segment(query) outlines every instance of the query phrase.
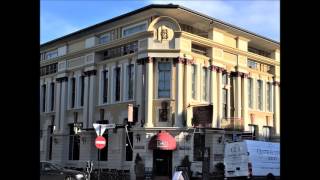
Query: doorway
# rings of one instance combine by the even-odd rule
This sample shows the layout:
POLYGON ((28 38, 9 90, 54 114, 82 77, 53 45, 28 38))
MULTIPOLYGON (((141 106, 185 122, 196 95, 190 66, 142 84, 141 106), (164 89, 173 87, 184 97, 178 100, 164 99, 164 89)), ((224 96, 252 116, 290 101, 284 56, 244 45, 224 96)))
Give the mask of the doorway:
POLYGON ((155 177, 169 177, 171 180, 172 174, 172 151, 170 150, 153 150, 153 173, 155 177))

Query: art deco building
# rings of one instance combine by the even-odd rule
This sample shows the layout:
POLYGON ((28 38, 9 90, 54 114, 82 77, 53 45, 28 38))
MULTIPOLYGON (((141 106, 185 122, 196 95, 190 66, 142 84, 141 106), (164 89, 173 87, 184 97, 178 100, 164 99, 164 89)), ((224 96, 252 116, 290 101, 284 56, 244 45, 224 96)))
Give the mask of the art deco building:
POLYGON ((98 159, 98 151, 94 144, 96 134, 93 128, 93 123, 117 124, 117 128, 107 130, 104 134, 108 145, 101 151, 100 166, 104 169, 120 169, 129 170, 134 180, 134 161, 138 153, 141 156, 146 170, 152 170, 155 175, 171 175, 175 168, 181 164, 181 160, 187 156, 192 163, 191 168, 194 172, 202 172, 205 165, 209 172, 214 171, 215 164, 223 161, 224 142, 249 139, 276 141, 280 135, 280 111, 279 107, 280 79, 280 43, 181 6, 169 4, 170 5, 150 5, 48 42, 41 45, 40 109, 41 123, 40 139, 41 145, 41 160, 49 160, 70 167, 85 167, 85 161, 98 159), (128 122, 128 104, 134 105, 133 122, 128 122), (203 163, 205 158, 209 159, 208 164, 203 163), (125 125, 129 125, 126 132, 125 125))

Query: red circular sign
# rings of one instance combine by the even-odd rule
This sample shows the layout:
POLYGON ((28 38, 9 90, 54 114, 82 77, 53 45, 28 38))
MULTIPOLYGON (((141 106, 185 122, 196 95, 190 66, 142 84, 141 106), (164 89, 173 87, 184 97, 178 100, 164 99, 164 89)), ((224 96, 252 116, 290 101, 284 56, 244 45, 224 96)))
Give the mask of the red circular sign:
POLYGON ((106 139, 102 136, 98 136, 95 141, 95 146, 99 149, 103 149, 106 145, 106 139))

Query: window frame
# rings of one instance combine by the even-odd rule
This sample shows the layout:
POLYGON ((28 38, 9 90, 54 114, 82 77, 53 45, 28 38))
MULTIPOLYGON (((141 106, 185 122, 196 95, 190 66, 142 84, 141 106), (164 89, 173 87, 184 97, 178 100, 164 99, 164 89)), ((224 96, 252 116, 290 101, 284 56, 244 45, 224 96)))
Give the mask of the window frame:
POLYGON ((99 44, 104 44, 108 43, 112 41, 111 32, 106 32, 108 33, 105 33, 99 36, 99 44), (104 41, 103 42, 103 38, 108 38, 104 41))
POLYGON ((131 64, 126 64, 126 93, 125 91, 126 96, 126 100, 132 100, 134 99, 135 87, 134 89, 135 77, 135 64, 133 63, 129 63, 131 64))
POLYGON ((208 102, 209 100, 209 87, 208 89, 209 85, 209 69, 206 67, 202 67, 202 84, 203 82, 202 87, 202 98, 201 96, 202 101, 208 102))
POLYGON ((42 101, 41 99, 42 103, 41 112, 46 112, 46 100, 47 102, 46 97, 47 95, 46 90, 47 92, 46 84, 42 84, 41 88, 42 94, 42 101))
POLYGON ((113 68, 113 91, 114 99, 113 97, 114 102, 120 102, 121 100, 121 78, 122 74, 121 76, 122 69, 121 65, 118 65, 113 68), (117 75, 117 69, 119 69, 119 73, 117 75), (118 81, 118 85, 117 83, 118 81))
POLYGON ((171 97, 171 93, 172 87, 171 88, 172 78, 172 63, 168 61, 158 61, 157 66, 157 91, 158 99, 163 98, 169 98, 171 97), (165 69, 160 69, 160 64, 166 64, 170 66, 169 70, 164 68, 165 69), (164 79, 162 80, 160 80, 161 75, 159 74, 162 73, 163 73, 164 79), (160 83, 163 82, 163 89, 160 89, 160 83), (162 92, 166 93, 170 93, 166 95, 161 95, 162 92), (169 75, 169 79, 166 79, 166 75, 169 75), (167 90, 166 85, 169 85, 169 87, 167 90))
POLYGON ((248 106, 251 110, 253 107, 253 80, 252 78, 248 78, 248 106))
POLYGON ((197 98, 197 66, 196 64, 192 64, 191 67, 191 74, 192 78, 191 87, 191 96, 193 100, 196 100, 197 98))
POLYGON ((263 81, 259 79, 258 81, 257 79, 257 108, 258 110, 263 111, 263 81))
POLYGON ((141 21, 143 22, 139 22, 128 26, 126 26, 122 28, 122 33, 121 31, 122 38, 125 38, 133 35, 147 30, 148 26, 148 22, 146 21, 141 21), (137 28, 139 26, 143 26, 141 25, 145 25, 145 30, 138 31, 127 34, 125 34, 125 30, 126 32, 127 30, 137 28))
POLYGON ((108 99, 109 83, 109 73, 108 69, 104 69, 102 72, 103 79, 102 82, 102 103, 104 104, 108 103, 108 99))
POLYGON ((52 82, 50 84, 50 111, 54 111, 55 99, 55 84, 56 83, 52 82))

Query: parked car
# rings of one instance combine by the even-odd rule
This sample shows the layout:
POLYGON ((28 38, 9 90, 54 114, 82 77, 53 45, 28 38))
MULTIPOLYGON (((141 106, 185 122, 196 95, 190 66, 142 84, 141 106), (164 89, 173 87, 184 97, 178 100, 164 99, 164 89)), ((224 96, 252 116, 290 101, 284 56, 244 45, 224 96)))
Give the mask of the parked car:
POLYGON ((57 164, 49 162, 45 162, 44 161, 40 162, 40 180, 85 180, 85 174, 82 172, 65 168, 57 164))

